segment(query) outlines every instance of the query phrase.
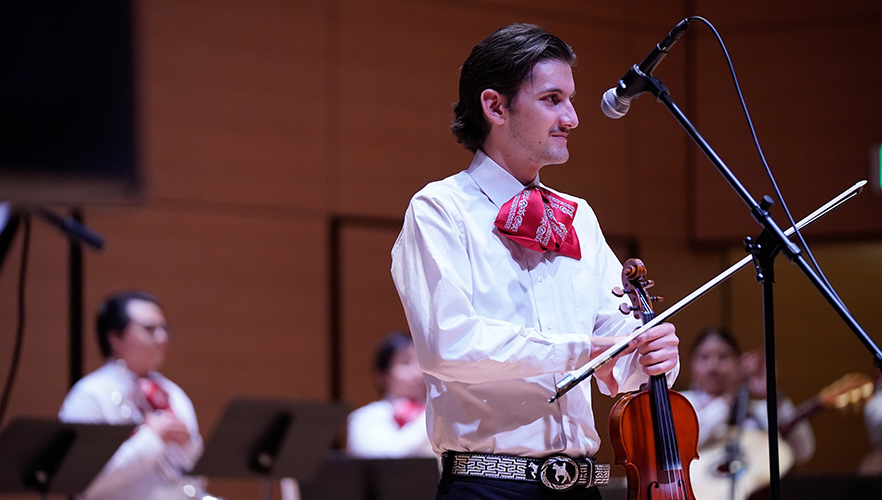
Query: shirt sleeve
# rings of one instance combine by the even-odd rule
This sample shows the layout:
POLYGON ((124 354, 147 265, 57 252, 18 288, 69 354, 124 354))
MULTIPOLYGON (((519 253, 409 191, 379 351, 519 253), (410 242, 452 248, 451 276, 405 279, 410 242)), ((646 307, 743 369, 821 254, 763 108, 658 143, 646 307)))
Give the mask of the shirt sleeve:
POLYGON ((165 385, 169 393, 171 405, 175 414, 179 418, 187 425, 190 436, 190 441, 182 446, 176 444, 167 446, 165 452, 170 463, 181 473, 185 474, 192 470, 204 450, 204 444, 199 431, 195 409, 191 400, 181 388, 165 378, 165 385))
MULTIPOLYGON (((791 447, 794 453, 794 458, 797 464, 804 463, 811 459, 814 453, 816 444, 812 428, 808 420, 802 420, 793 427, 793 428, 784 438, 791 447)), ((782 398, 778 406, 779 420, 786 420, 795 416, 797 408, 789 398, 782 398)))
MULTIPOLYGON (((110 492, 122 487, 140 477, 151 472, 163 454, 163 442, 154 432, 143 426, 139 426, 129 438, 123 442, 99 474, 92 482, 87 490, 89 495, 99 495, 103 492, 110 492)), ((107 423, 109 410, 106 406, 106 402, 87 391, 75 386, 66 398, 59 413, 59 420, 64 422, 94 424, 107 423)))
MULTIPOLYGON (((623 316, 619 308, 622 303, 631 303, 629 298, 617 298, 610 292, 614 286, 622 286, 622 264, 606 242, 596 218, 592 216, 590 219, 593 223, 596 240, 593 244, 596 262, 594 266, 602 282, 593 334, 593 336, 620 336, 630 334, 642 325, 633 315, 623 316)), ((642 390, 649 379, 639 362, 639 357, 636 352, 628 355, 621 355, 614 360, 613 376, 618 387, 610 388, 599 378, 595 378, 599 391, 603 394, 610 396, 620 393, 642 390)), ((674 368, 665 375, 668 387, 672 387, 680 371, 679 359, 674 368)), ((583 213, 591 211, 590 207, 583 203, 579 210, 583 213)))

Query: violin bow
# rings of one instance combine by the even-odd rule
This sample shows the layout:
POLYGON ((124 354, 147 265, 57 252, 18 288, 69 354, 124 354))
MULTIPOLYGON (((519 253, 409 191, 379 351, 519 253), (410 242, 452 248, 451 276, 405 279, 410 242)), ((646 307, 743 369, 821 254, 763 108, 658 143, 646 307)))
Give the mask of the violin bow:
MULTIPOLYGON (((581 382, 590 376, 599 368, 623 352, 634 339, 642 333, 664 321, 708 291, 712 289, 730 277, 739 270, 752 262, 754 256, 748 255, 661 313, 657 313, 654 318, 637 329, 588 363, 579 371, 569 374, 556 384, 556 394, 547 401, 552 403, 581 382)), ((801 229, 822 217, 845 202, 858 195, 868 181, 861 180, 795 224, 796 229, 801 229)), ((783 233, 789 237, 797 230, 791 227, 783 233)))

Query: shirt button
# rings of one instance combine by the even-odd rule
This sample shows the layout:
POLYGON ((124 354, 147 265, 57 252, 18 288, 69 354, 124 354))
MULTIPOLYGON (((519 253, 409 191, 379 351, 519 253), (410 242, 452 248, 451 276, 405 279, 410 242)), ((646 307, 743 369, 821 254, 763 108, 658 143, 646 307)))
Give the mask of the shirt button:
POLYGON ((541 274, 540 276, 537 277, 539 278, 537 278, 539 282, 543 282, 544 278, 541 274))

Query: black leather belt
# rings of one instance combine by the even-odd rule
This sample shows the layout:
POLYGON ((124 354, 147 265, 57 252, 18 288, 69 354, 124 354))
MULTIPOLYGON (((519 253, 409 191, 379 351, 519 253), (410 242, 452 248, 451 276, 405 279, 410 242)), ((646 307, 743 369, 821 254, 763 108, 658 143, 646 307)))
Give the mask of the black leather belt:
POLYGON ((443 454, 444 471, 454 475, 502 479, 518 481, 537 482, 552 490, 565 491, 577 486, 586 487, 608 484, 610 473, 610 464, 597 464, 592 458, 573 458, 560 453, 541 459, 504 455, 457 452, 448 451, 443 454))

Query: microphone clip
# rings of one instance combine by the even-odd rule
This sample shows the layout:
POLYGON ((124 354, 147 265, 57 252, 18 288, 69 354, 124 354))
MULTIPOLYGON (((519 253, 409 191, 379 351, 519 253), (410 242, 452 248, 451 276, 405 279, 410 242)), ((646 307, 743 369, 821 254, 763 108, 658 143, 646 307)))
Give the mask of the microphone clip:
POLYGON ((652 92, 657 99, 660 95, 669 91, 667 87, 651 74, 645 74, 636 63, 619 81, 617 85, 617 96, 628 96, 629 101, 647 92, 652 92))

